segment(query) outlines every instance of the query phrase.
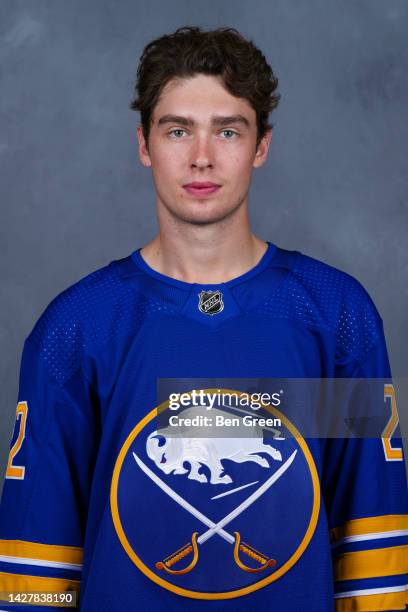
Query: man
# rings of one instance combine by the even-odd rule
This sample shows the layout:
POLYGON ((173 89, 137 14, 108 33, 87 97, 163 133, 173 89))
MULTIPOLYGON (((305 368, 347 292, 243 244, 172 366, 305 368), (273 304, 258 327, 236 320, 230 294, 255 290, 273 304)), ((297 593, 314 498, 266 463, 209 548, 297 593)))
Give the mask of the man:
MULTIPOLYGON (((15 430, 11 444, 0 513, 1 592, 42 592, 31 608, 41 610, 68 603, 60 596, 77 593, 81 610, 263 610, 323 612, 330 610, 404 610, 407 561, 407 493, 402 449, 381 319, 365 290, 352 277, 297 252, 285 251, 253 234, 248 219, 248 195, 252 171, 266 162, 272 132, 267 115, 278 104, 277 81, 261 52, 232 28, 205 32, 185 27, 151 42, 144 50, 138 72, 138 96, 131 106, 141 112, 142 125, 137 130, 141 163, 152 168, 160 233, 147 245, 84 278, 55 298, 37 323, 24 345, 15 430), (381 400, 389 412, 380 438, 307 436, 281 407, 286 386, 246 408, 232 402, 244 398, 246 382, 278 379, 386 379, 381 400), (239 427, 240 433, 226 437, 203 432, 211 419, 239 427), (253 433, 241 434, 249 415, 270 417, 251 426, 253 433), (218 381, 212 389, 197 389, 201 380, 218 381), (175 422, 182 435, 171 434, 175 422)), ((20 596, 14 609, 26 609, 20 596)))

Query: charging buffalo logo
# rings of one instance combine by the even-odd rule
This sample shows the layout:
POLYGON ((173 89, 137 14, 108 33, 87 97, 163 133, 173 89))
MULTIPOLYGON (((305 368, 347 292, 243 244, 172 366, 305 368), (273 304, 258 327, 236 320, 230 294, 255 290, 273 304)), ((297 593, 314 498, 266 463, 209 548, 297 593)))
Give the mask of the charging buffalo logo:
MULTIPOLYGON (((158 430, 155 422, 158 412, 169 410, 167 401, 145 416, 132 430, 120 451, 114 470, 111 489, 111 508, 114 525, 121 544, 138 569, 159 585, 177 594, 199 599, 222 599, 242 596, 270 584, 285 574, 301 556, 312 538, 316 526, 320 500, 318 479, 314 461, 306 443, 294 426, 275 407, 265 406, 255 415, 281 418, 281 431, 255 425, 242 434, 242 416, 233 411, 254 415, 252 410, 216 408, 206 412, 207 418, 215 419, 217 415, 233 417, 238 437, 187 437, 184 430, 170 425, 158 430)), ((189 416, 192 408, 186 408, 179 416, 189 416)))

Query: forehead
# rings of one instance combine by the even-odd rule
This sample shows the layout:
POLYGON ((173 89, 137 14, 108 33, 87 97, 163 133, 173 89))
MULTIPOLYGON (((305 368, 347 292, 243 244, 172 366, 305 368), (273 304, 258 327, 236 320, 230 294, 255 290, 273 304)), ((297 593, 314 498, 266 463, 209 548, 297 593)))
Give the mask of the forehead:
POLYGON ((163 114, 172 114, 193 116, 203 121, 214 115, 236 115, 240 114, 247 118, 249 123, 256 124, 256 112, 245 98, 235 97, 226 90, 221 77, 199 74, 190 78, 174 79, 166 84, 152 113, 152 119, 155 124, 163 114))

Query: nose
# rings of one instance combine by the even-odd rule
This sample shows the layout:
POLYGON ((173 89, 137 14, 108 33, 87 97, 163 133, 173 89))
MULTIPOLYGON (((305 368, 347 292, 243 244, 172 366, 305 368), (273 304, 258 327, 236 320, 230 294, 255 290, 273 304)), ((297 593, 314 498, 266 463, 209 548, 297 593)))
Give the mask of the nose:
POLYGON ((191 167, 201 168, 205 168, 212 167, 214 162, 213 158, 213 154, 212 147, 210 141, 210 136, 204 135, 197 135, 191 153, 191 167))

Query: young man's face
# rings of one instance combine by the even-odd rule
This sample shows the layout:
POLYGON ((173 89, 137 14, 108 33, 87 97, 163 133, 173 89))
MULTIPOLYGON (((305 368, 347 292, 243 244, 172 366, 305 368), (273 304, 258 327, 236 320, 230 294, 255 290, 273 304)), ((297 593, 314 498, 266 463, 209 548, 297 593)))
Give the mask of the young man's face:
POLYGON ((140 126, 138 129, 140 161, 146 166, 151 166, 158 199, 158 205, 163 206, 176 217, 186 222, 197 224, 214 223, 224 219, 246 201, 253 168, 261 166, 266 160, 271 133, 267 133, 256 150, 257 127, 255 111, 246 99, 233 97, 224 87, 221 78, 199 74, 191 78, 171 81, 167 84, 153 112, 148 151, 140 126), (213 188, 204 186, 209 183, 214 184, 213 188))

